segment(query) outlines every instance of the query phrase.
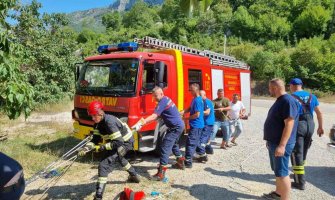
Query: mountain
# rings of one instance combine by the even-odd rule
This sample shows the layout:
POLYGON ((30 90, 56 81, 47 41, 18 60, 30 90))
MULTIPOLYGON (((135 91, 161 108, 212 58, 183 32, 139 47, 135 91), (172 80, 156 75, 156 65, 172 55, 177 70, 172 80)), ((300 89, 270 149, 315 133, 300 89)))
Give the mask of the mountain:
MULTIPOLYGON (((102 17, 105 13, 113 11, 116 11, 121 12, 129 10, 135 4, 137 0, 117 0, 109 6, 108 7, 100 8, 96 8, 83 11, 78 11, 67 14, 70 20, 70 26, 79 32, 80 31, 84 28, 87 28, 93 30, 97 32, 102 32, 106 29, 105 28, 102 23, 102 17)), ((164 1, 165 0, 144 0, 144 2, 150 5, 162 5, 164 1)))

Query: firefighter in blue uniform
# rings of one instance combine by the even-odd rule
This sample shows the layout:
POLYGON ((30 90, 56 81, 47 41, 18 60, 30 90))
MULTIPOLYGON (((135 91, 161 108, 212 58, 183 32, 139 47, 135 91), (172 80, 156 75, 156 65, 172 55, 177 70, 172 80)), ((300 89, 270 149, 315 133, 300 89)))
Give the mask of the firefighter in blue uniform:
POLYGON ((129 174, 128 181, 138 183, 141 181, 135 170, 130 164, 124 157, 127 153, 129 151, 133 149, 133 139, 132 132, 126 123, 121 121, 113 115, 105 114, 103 110, 103 104, 98 101, 92 101, 88 107, 88 114, 92 116, 92 120, 95 122, 94 126, 93 137, 92 141, 87 144, 79 153, 79 155, 83 155, 87 152, 93 150, 97 152, 104 152, 105 154, 102 160, 99 164, 98 171, 98 179, 96 187, 96 192, 95 199, 97 200, 102 199, 105 188, 107 181, 108 174, 112 171, 114 162, 118 162, 129 174), (107 142, 105 144, 101 144, 103 140, 107 142))
POLYGON ((185 162, 185 167, 188 168, 192 168, 192 162, 193 156, 196 150, 196 149, 200 143, 200 137, 202 133, 204 126, 204 103, 201 96, 200 95, 200 87, 198 84, 194 83, 190 87, 193 98, 194 97, 189 108, 181 112, 181 114, 186 114, 184 113, 190 112, 189 120, 190 128, 188 136, 186 141, 185 162))
POLYGON ((16 161, 8 156, 0 152, 0 199, 3 200, 16 200, 20 199, 20 198, 23 193, 25 188, 25 184, 22 166, 16 161))
POLYGON ((302 88, 303 82, 298 78, 293 78, 290 82, 290 91, 292 92, 292 96, 298 101, 300 105, 299 112, 299 119, 297 131, 296 142, 294 149, 291 156, 291 161, 294 174, 294 181, 291 186, 297 189, 304 190, 306 181, 305 178, 305 170, 304 166, 306 162, 307 152, 311 145, 312 141, 312 136, 314 132, 315 126, 313 118, 313 112, 315 111, 317 116, 318 124, 317 134, 321 137, 324 133, 323 126, 322 114, 319 108, 319 103, 315 95, 305 91, 302 88))
POLYGON ((210 138, 212 134, 213 130, 213 126, 215 121, 214 108, 212 101, 209 100, 206 96, 206 92, 203 90, 200 91, 200 96, 202 97, 204 104, 204 120, 205 126, 201 134, 200 139, 200 143, 196 150, 196 153, 195 158, 196 158, 198 162, 207 162, 208 158, 206 152, 209 152, 209 154, 213 154, 213 150, 210 145, 206 145, 210 142, 210 138))
POLYGON ((176 156, 177 162, 172 166, 183 170, 185 167, 184 162, 185 158, 181 154, 178 143, 180 137, 184 129, 184 123, 176 106, 172 100, 168 97, 164 95, 163 90, 159 87, 155 87, 153 90, 153 97, 158 103, 153 114, 148 117, 144 119, 143 118, 135 124, 132 128, 136 130, 136 131, 140 130, 142 126, 155 120, 159 117, 161 118, 168 129, 167 129, 165 137, 163 139, 161 146, 161 152, 160 161, 157 173, 153 177, 153 179, 159 181, 164 179, 167 168, 169 157, 172 152, 176 156))

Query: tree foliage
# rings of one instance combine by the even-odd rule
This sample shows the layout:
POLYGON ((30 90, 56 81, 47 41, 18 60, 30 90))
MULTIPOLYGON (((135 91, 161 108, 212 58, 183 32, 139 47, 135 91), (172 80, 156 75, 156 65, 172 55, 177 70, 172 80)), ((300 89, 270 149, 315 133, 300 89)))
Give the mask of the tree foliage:
POLYGON ((15 0, 5 0, 0 3, 0 72, 0 108, 3 112, 7 114, 10 119, 14 119, 18 118, 21 114, 23 112, 26 118, 29 115, 32 108, 32 100, 33 92, 32 88, 27 81, 26 77, 20 70, 20 65, 19 67, 20 59, 24 51, 21 45, 14 42, 16 39, 10 32, 12 31, 10 26, 5 20, 8 13, 9 9, 13 8, 16 2, 15 0))

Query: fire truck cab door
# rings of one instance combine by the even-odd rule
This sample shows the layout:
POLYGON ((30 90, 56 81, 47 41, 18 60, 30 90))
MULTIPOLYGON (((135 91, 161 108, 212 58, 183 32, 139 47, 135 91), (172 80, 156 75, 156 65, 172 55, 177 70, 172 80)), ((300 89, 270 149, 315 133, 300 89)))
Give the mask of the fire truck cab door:
POLYGON ((152 89, 156 86, 164 87, 163 88, 164 92, 165 92, 164 88, 166 88, 167 84, 167 78, 166 80, 167 72, 167 67, 165 63, 160 61, 149 60, 145 60, 144 62, 143 69, 142 78, 141 99, 141 107, 140 105, 142 115, 145 116, 149 115, 153 113, 157 103, 155 101, 152 96, 152 89), (160 76, 163 81, 161 81, 155 79, 159 78, 160 76), (164 69, 164 72, 160 71, 164 69), (162 73, 158 74, 156 74, 160 72, 162 73))

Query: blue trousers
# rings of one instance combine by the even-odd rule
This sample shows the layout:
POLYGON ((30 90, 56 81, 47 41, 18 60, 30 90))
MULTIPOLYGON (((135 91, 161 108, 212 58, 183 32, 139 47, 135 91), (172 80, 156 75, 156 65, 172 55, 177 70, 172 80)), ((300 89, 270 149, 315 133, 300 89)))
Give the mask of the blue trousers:
POLYGON ((175 127, 171 128, 168 128, 167 132, 162 142, 161 149, 160 165, 167 165, 169 160, 169 155, 170 157, 171 152, 177 157, 181 157, 182 155, 180 151, 178 141, 179 143, 179 139, 184 129, 184 127, 175 127))
POLYGON ((198 147, 201 134, 203 130, 203 128, 192 128, 191 126, 191 130, 190 128, 186 143, 186 150, 185 154, 186 162, 188 163, 192 163, 193 154, 194 154, 197 147, 198 147))
POLYGON ((228 142, 231 136, 230 133, 229 121, 228 120, 226 121, 215 121, 213 128, 213 133, 211 137, 211 141, 214 141, 218 130, 219 130, 220 127, 223 135, 223 141, 228 142))
POLYGON ((200 143, 197 148, 196 151, 199 155, 202 155, 206 153, 206 149, 205 149, 208 142, 209 141, 213 131, 213 125, 205 125, 205 126, 200 136, 200 143))

